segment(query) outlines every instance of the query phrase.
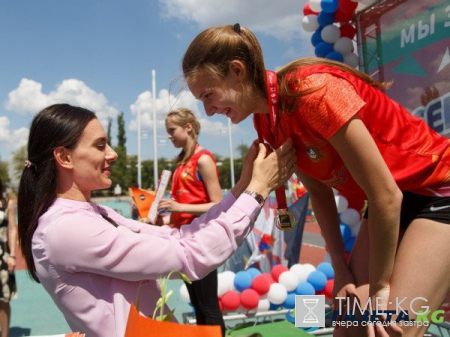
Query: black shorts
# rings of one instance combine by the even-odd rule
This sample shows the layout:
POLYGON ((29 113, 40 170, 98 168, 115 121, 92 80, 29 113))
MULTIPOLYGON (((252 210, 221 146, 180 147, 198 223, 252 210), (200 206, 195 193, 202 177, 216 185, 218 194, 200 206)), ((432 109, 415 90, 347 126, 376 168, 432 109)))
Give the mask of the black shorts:
MULTIPOLYGON (((403 199, 401 208, 400 223, 400 228, 406 229, 413 220, 417 218, 424 218, 443 223, 450 224, 450 197, 433 197, 425 196, 413 193, 407 191, 403 191, 403 199)), ((369 210, 369 206, 365 210, 364 218, 368 219, 369 210)))

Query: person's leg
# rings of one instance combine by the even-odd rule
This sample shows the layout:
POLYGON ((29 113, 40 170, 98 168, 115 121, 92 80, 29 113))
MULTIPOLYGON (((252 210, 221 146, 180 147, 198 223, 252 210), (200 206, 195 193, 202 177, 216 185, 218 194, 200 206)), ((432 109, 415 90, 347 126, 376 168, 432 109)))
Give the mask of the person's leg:
POLYGON ((196 290, 197 302, 199 309, 201 312, 201 321, 198 321, 197 324, 206 325, 220 325, 222 330, 222 334, 225 335, 225 330, 226 330, 222 312, 220 309, 217 292, 218 284, 218 278, 217 271, 216 269, 204 278, 196 282, 196 290))
MULTIPOLYGON (((355 279, 355 285, 357 288, 357 295, 362 306, 363 306, 367 303, 369 291, 369 267, 368 269, 369 261, 369 239, 367 223, 367 219, 362 218, 361 225, 353 247, 349 261, 348 260, 349 267, 355 279)), ((336 327, 332 336, 339 337, 361 337, 366 336, 366 329, 361 326, 348 328, 340 327, 336 327)), ((339 308, 333 308, 336 310, 339 308)))
MULTIPOLYGON (((408 311, 409 319, 415 319, 417 315, 413 312, 419 312, 423 306, 428 306, 431 313, 439 309, 447 294, 450 289, 450 225, 441 223, 426 219, 416 219, 409 226, 402 240, 397 254, 391 282, 390 305, 388 309, 395 310, 395 302, 405 299, 401 304, 402 308, 408 311), (426 298, 426 302, 417 298, 426 298)), ((426 330, 426 326, 419 328, 412 326, 403 328, 405 337, 422 336, 426 330)))
POLYGON ((11 311, 9 302, 0 301, 0 319, 1 337, 8 337, 9 331, 10 317, 11 311))

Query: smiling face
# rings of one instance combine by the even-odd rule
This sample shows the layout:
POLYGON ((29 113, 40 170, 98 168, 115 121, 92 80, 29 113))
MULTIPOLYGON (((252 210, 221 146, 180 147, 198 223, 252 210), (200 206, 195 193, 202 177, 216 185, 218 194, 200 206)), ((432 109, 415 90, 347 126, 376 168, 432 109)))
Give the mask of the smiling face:
POLYGON ((57 161, 60 165, 58 174, 60 175, 58 192, 64 196, 71 199, 82 200, 89 200, 92 191, 102 189, 109 188, 112 184, 110 168, 111 168, 111 163, 117 159, 117 153, 107 144, 105 131, 100 123, 97 119, 92 119, 87 125, 80 138, 77 145, 74 149, 69 149, 61 147, 55 150, 55 156, 58 156, 57 161))
POLYGON ((254 92, 253 87, 249 84, 241 65, 241 68, 230 65, 230 70, 225 78, 220 79, 205 73, 197 74, 195 81, 189 82, 189 89, 194 96, 203 103, 206 114, 209 116, 216 114, 221 114, 231 119, 232 123, 237 124, 247 118, 251 113, 256 112, 257 108, 260 104, 258 96, 254 92))

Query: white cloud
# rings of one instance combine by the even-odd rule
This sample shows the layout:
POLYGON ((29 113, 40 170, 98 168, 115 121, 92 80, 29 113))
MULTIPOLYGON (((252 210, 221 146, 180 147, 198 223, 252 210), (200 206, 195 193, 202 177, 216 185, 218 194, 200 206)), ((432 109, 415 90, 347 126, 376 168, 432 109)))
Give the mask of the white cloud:
MULTIPOLYGON (((156 99, 156 105, 155 109, 157 122, 157 133, 160 135, 165 135, 166 133, 164 120, 165 116, 169 111, 179 107, 187 108, 194 112, 202 127, 200 132, 205 135, 217 135, 222 133, 225 134, 224 130, 227 130, 227 125, 219 121, 215 121, 210 118, 204 118, 201 112, 203 108, 200 108, 198 102, 189 91, 182 91, 175 96, 169 93, 167 89, 159 90, 159 94, 156 99)), ((130 109, 135 118, 130 122, 129 127, 130 130, 137 130, 137 115, 140 108, 141 129, 143 132, 147 131, 151 131, 153 127, 153 110, 152 93, 149 91, 145 91, 139 95, 136 101, 130 107, 130 109)), ((238 132, 239 128, 236 126, 233 127, 233 132, 238 132)))
POLYGON ((42 92, 42 84, 30 79, 23 78, 20 82, 19 86, 8 94, 8 99, 5 104, 6 110, 22 114, 35 114, 46 106, 56 103, 67 103, 87 108, 96 112, 97 116, 100 120, 104 120, 108 117, 115 118, 118 113, 117 109, 109 105, 107 100, 102 93, 97 93, 82 81, 75 79, 67 79, 58 84, 55 90, 46 94, 42 92))
POLYGON ((280 0, 276 1, 270 0, 230 0, 221 2, 206 0, 159 0, 162 11, 161 15, 166 18, 172 18, 195 22, 202 28, 206 28, 211 26, 233 24, 237 22, 246 27, 252 30, 276 37, 283 40, 288 40, 304 34, 301 24, 305 0, 280 0))
MULTIPOLYGON (((109 105, 107 100, 102 93, 97 93, 83 82, 76 79, 67 79, 58 84, 55 90, 45 94, 42 90, 42 84, 31 79, 23 78, 20 82, 18 87, 10 92, 7 100, 4 106, 7 111, 23 115, 33 115, 42 109, 49 105, 57 103, 68 103, 73 105, 82 106, 95 112, 99 120, 106 126, 108 117, 115 118, 118 113, 117 109, 109 105)), ((10 129, 10 120, 6 117, 0 117, 0 142, 3 148, 7 149, 11 153, 18 150, 22 146, 26 144, 28 137, 29 129, 24 127, 13 130, 10 129)))
MULTIPOLYGON (((4 148, 12 153, 18 150, 27 143, 28 136, 29 132, 28 128, 23 127, 12 131, 10 131, 10 120, 6 117, 0 117, 0 142, 4 148)), ((3 160, 9 160, 9 158, 0 158, 3 160)))

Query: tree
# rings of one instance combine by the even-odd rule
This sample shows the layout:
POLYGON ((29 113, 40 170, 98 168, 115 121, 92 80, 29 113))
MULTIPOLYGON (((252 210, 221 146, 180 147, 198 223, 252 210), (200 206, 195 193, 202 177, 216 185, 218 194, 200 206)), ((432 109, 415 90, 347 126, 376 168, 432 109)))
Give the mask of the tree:
POLYGON ((108 117, 107 132, 107 143, 111 145, 111 133, 112 121, 111 117, 108 117))
POLYGON ((113 148, 117 152, 118 156, 117 161, 113 163, 111 170, 114 183, 110 188, 110 192, 114 191, 114 187, 118 184, 122 187, 122 193, 127 193, 128 187, 132 185, 133 179, 131 167, 128 160, 126 148, 126 135, 125 128, 124 113, 122 112, 117 116, 118 132, 117 136, 118 140, 117 146, 113 148))

